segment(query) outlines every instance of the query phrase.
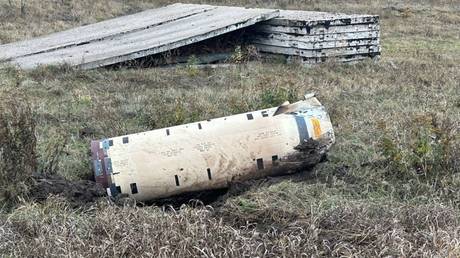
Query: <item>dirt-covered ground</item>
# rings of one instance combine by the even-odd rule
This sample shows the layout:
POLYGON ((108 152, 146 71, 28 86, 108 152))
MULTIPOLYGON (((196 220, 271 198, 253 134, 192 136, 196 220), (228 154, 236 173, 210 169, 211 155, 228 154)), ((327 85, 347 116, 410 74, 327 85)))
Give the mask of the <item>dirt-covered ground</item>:
MULTIPOLYGON (((460 3, 456 1, 322 1, 254 0, 220 1, 187 1, 187 2, 330 11, 380 14, 382 27, 382 58, 376 63, 371 61, 353 65, 325 64, 311 69, 279 63, 254 61, 220 69, 199 70, 192 67, 177 68, 107 69, 84 71, 53 67, 24 71, 13 68, 0 69, 0 256, 12 257, 21 256, 155 256, 170 257, 203 256, 207 257, 274 256, 292 257, 307 256, 412 256, 459 257, 460 251, 460 3), (255 181, 236 186, 215 196, 198 196, 207 202, 191 201, 174 208, 162 205, 137 206, 128 200, 113 201, 106 198, 93 198, 104 194, 85 181, 91 178, 89 147, 90 140, 153 129, 278 105, 286 100, 296 100, 313 91, 330 112, 337 138, 327 161, 297 176, 255 181), (70 180, 73 186, 62 195, 54 196, 43 190, 52 183, 59 189, 70 180)), ((66 0, 23 0, 0 0, 0 43, 7 43, 166 4, 170 1, 66 0)))

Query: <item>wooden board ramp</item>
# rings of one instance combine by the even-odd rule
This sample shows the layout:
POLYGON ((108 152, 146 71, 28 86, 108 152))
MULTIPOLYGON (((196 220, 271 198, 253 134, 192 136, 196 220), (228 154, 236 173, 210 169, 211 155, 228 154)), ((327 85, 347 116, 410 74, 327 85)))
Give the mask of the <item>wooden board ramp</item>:
POLYGON ((271 19, 279 15, 279 10, 259 9, 251 9, 239 7, 233 7, 187 4, 174 4, 162 8, 145 11, 140 13, 117 18, 57 33, 31 40, 0 46, 0 60, 14 64, 26 69, 31 69, 41 65, 58 65, 65 64, 85 69, 96 68, 139 58, 163 52, 208 39, 271 19))
POLYGON ((381 50, 380 43, 380 30, 379 17, 374 15, 362 15, 319 12, 282 10, 278 17, 260 23, 254 26, 254 34, 248 42, 252 44, 261 52, 271 54, 280 54, 285 56, 287 61, 294 60, 301 60, 303 64, 312 64, 325 62, 332 59, 338 62, 346 62, 362 60, 367 57, 373 58, 379 55, 381 50))

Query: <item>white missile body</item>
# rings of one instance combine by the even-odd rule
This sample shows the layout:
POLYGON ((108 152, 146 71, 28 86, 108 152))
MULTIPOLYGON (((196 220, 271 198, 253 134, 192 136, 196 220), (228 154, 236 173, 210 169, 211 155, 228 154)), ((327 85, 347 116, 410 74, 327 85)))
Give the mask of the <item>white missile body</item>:
POLYGON ((325 153, 335 140, 331 121, 325 109, 313 95, 306 95, 304 100, 290 104, 286 103, 277 107, 204 121, 118 137, 92 142, 92 157, 96 181, 106 187, 109 195, 127 194, 139 201, 146 201, 191 192, 223 188, 227 187, 229 183, 267 176, 290 173, 314 164, 309 159, 325 153))

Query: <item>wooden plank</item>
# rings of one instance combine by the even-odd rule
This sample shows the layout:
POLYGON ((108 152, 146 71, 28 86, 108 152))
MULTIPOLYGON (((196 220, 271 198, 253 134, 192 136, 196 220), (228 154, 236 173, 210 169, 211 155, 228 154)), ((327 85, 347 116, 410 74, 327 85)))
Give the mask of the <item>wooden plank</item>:
POLYGON ((279 26, 295 26, 300 27, 324 25, 326 26, 345 25, 356 24, 371 23, 375 23, 379 22, 379 16, 373 15, 346 14, 340 13, 318 12, 308 11, 280 10, 280 16, 265 22, 263 24, 279 26))
POLYGON ((218 7, 207 5, 181 4, 173 4, 161 8, 148 10, 131 15, 124 16, 104 21, 97 23, 68 30, 21 42, 0 45, 0 60, 7 60, 18 57, 45 52, 76 45, 89 43, 93 41, 107 39, 122 34, 142 30, 154 26, 177 20, 182 18, 212 10, 218 7))
POLYGON ((261 24, 254 27, 257 32, 272 33, 285 33, 303 35, 316 35, 336 33, 364 32, 371 31, 380 30, 380 25, 375 23, 371 23, 367 24, 361 24, 346 26, 331 26, 329 27, 325 26, 311 27, 313 28, 307 27, 295 27, 279 26, 265 25, 261 24))
POLYGON ((363 39, 343 40, 337 41, 313 42, 303 42, 295 40, 281 40, 270 38, 258 37, 251 39, 251 43, 262 44, 264 45, 275 46, 290 48, 305 49, 305 50, 314 49, 323 49, 334 48, 349 47, 358 46, 375 45, 379 45, 379 39, 375 38, 363 39))
POLYGON ((271 46, 259 44, 254 44, 259 51, 264 52, 287 55, 309 57, 325 57, 336 56, 353 55, 375 53, 380 53, 380 46, 359 46, 355 47, 335 48, 327 49, 309 50, 305 50, 293 48, 287 48, 283 47, 271 46))
POLYGON ((329 34, 311 35, 294 35, 283 33, 259 33, 256 35, 264 38, 268 38, 286 41, 297 41, 307 43, 315 43, 320 42, 335 41, 355 39, 378 38, 380 38, 380 31, 365 31, 363 32, 336 33, 329 34))
POLYGON ((255 24, 255 23, 279 16, 279 11, 275 10, 259 9, 249 9, 237 7, 217 7, 217 8, 181 19, 156 26, 140 31, 121 35, 105 40, 58 50, 46 53, 16 58, 12 62, 24 68, 33 68, 39 65, 52 65, 67 64, 85 69, 89 69, 108 65, 142 57, 163 52, 194 43, 255 24))

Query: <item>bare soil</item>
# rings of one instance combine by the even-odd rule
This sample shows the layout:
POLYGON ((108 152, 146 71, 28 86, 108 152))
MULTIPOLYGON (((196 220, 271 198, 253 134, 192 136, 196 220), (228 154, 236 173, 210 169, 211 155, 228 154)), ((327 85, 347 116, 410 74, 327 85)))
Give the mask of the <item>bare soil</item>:
POLYGON ((30 188, 28 197, 33 200, 42 202, 53 195, 62 197, 74 207, 79 207, 88 205, 90 203, 94 202, 99 198, 107 195, 106 191, 102 186, 91 180, 83 180, 71 181, 58 175, 50 175, 34 174, 32 187, 30 188))

